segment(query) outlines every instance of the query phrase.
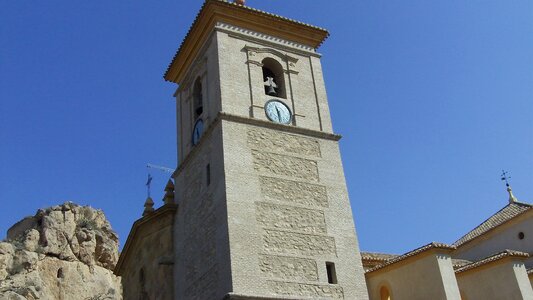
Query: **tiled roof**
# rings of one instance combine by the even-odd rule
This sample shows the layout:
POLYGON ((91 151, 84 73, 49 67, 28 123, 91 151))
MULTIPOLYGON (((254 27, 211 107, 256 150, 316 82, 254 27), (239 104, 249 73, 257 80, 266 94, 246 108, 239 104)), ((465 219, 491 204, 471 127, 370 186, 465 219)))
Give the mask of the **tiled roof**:
POLYGON ((533 205, 525 203, 515 202, 509 204, 493 215, 486 220, 478 226, 469 232, 458 240, 453 244, 458 247, 486 233, 494 228, 499 226, 516 217, 532 209, 533 205))
POLYGON ((459 273, 476 268, 483 265, 499 260, 506 257, 509 257, 528 258, 530 254, 522 252, 513 250, 508 250, 508 249, 499 253, 481 260, 464 266, 459 268, 455 270, 455 273, 459 273))
POLYGON ((464 266, 472 263, 472 261, 461 259, 453 259, 452 257, 452 264, 454 269, 457 269, 464 266))
POLYGON ((426 245, 406 253, 402 255, 396 256, 395 258, 387 260, 386 262, 371 269, 367 271, 366 272, 366 273, 370 273, 376 271, 385 267, 396 263, 404 260, 410 257, 414 256, 431 249, 456 250, 455 246, 442 243, 434 242, 431 243, 426 245))
POLYGON ((239 5, 235 3, 225 0, 205 0, 202 6, 196 16, 185 37, 182 41, 179 47, 167 69, 163 77, 168 81, 167 75, 168 76, 174 62, 178 57, 183 48, 185 43, 188 39, 192 32, 195 27, 200 20, 202 13, 209 3, 217 3, 229 7, 233 7, 233 8, 248 12, 252 14, 266 17, 274 20, 278 20, 284 22, 288 24, 294 24, 312 29, 318 31, 323 32, 323 38, 313 47, 318 48, 321 44, 329 35, 328 31, 326 29, 291 19, 275 14, 270 13, 243 5, 239 5))
POLYGON ((369 252, 361 252, 361 254, 362 260, 379 261, 387 261, 398 256, 399 255, 381 253, 369 252))

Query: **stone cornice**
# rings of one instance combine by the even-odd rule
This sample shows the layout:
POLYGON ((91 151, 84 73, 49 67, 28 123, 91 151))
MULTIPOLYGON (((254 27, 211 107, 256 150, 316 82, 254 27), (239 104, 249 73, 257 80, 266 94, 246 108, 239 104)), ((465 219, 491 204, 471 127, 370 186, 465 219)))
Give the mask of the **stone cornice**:
POLYGON ((322 139, 338 141, 343 137, 341 135, 299 127, 291 125, 286 125, 263 120, 252 118, 240 116, 222 112, 220 112, 219 116, 221 119, 240 123, 268 128, 286 132, 299 134, 313 137, 322 139))
POLYGON ((225 1, 217 0, 207 0, 202 7, 194 22, 178 50, 167 70, 164 76, 165 80, 180 84, 187 70, 217 23, 221 22, 273 36, 289 41, 308 46, 316 49, 330 34, 324 29, 299 22, 248 7, 225 1))
POLYGON ((299 297, 295 297, 285 296, 281 297, 269 296, 254 296, 242 294, 233 293, 229 293, 222 299, 225 300, 300 300, 303 298, 299 297))
POLYGON ((289 125, 275 123, 268 121, 230 114, 223 112, 219 112, 213 122, 211 122, 198 143, 188 154, 175 171, 172 176, 174 178, 180 174, 196 154, 207 138, 221 121, 224 120, 244 124, 267 128, 281 131, 291 133, 303 135, 321 139, 339 141, 342 137, 341 135, 330 133, 289 125))

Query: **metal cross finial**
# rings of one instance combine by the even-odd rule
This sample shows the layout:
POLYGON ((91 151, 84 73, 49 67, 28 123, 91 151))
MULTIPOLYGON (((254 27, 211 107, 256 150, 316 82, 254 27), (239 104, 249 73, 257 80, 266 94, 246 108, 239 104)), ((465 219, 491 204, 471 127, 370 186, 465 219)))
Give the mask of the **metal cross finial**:
POLYGON ((507 187, 509 187, 510 186, 508 181, 511 177, 507 171, 503 170, 502 169, 501 180, 504 181, 505 181, 507 187))
POLYGON ((153 178, 152 177, 150 174, 151 173, 148 173, 148 177, 146 185, 147 187, 147 197, 150 198, 151 183, 153 178))

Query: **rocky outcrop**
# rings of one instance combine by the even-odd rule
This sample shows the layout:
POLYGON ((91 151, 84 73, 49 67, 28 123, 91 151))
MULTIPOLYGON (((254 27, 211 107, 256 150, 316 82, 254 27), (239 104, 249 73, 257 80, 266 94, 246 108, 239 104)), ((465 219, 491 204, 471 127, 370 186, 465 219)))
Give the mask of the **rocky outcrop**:
POLYGON ((112 229, 103 212, 87 206, 80 206, 70 202, 60 205, 45 209, 38 210, 35 216, 25 218, 17 223, 8 230, 7 240, 0 243, 0 300, 9 299, 20 300, 29 299, 121 299, 121 287, 120 278, 114 275, 112 271, 118 259, 118 236, 112 229))

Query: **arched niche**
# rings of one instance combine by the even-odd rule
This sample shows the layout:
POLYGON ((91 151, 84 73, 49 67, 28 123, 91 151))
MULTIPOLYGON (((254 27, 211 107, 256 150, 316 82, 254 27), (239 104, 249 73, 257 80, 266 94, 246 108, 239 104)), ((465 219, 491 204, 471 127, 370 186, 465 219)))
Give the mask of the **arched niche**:
POLYGON ((199 76, 195 81, 194 83, 193 90, 193 105, 194 119, 196 119, 202 115, 203 111, 203 93, 201 79, 199 76))
POLYGON ((262 60, 263 81, 265 94, 270 96, 274 96, 282 98, 287 98, 286 93, 286 88, 285 81, 284 70, 281 64, 276 60, 270 57, 267 57, 262 60))

